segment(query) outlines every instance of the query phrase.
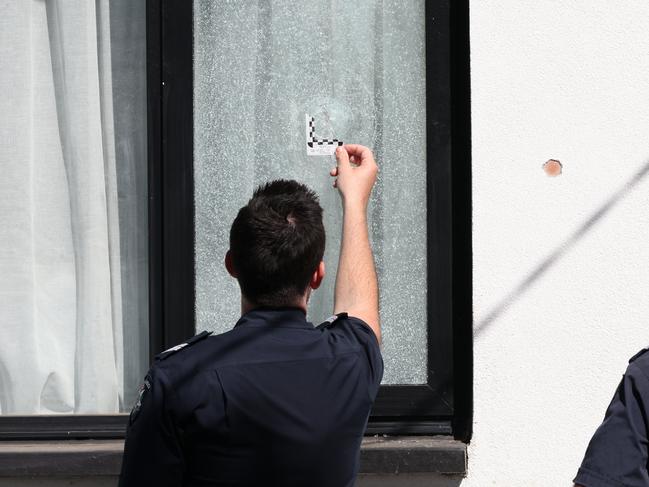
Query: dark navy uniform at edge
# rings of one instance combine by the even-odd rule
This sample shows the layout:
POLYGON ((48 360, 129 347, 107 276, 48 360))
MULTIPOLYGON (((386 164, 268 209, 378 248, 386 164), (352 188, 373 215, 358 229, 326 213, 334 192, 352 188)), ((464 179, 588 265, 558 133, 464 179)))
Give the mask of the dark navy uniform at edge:
POLYGON ((243 315, 231 331, 215 336, 197 335, 188 346, 161 354, 147 376, 138 403, 131 414, 120 481, 121 487, 144 486, 353 486, 358 469, 360 444, 383 373, 383 364, 377 339, 367 324, 343 313, 317 328, 307 321, 303 311, 296 308, 260 308, 243 315))
POLYGON ((648 349, 644 349, 630 359, 628 367, 606 412, 604 420, 591 439, 583 461, 574 482, 585 487, 649 487, 648 465, 649 461, 649 356, 648 349))

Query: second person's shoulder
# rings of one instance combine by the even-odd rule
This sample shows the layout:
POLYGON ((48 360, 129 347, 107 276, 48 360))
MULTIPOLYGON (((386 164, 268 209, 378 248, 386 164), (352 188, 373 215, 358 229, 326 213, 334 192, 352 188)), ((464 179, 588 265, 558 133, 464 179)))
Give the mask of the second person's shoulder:
POLYGON ((649 347, 648 347, 641 350, 629 359, 629 364, 627 370, 627 374, 632 373, 634 370, 642 372, 649 379, 649 347))

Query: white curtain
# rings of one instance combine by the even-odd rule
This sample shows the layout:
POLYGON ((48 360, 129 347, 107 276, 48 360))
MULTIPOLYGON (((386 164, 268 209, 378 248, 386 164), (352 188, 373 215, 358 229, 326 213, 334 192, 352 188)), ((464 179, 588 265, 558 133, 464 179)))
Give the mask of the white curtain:
MULTIPOLYGON (((135 389, 124 366, 125 342, 134 341, 140 355, 144 355, 142 334, 130 314, 127 318, 130 328, 124 329, 124 281, 134 289, 133 274, 141 276, 140 253, 124 256, 123 252, 134 247, 128 232, 143 233, 134 227, 143 212, 133 209, 133 183, 124 190, 119 172, 134 167, 134 155, 118 158, 120 138, 116 132, 114 79, 111 40, 111 22, 115 22, 108 0, 1 1, 3 14, 0 21, 0 168, 0 410, 1 414, 92 413, 114 413, 124 409, 125 388, 135 389), (134 267, 124 274, 124 264, 134 267)), ((125 179, 132 179, 137 175, 132 172, 125 179)))
POLYGON ((309 307, 312 321, 323 320, 332 313, 333 286, 340 242, 341 212, 339 198, 327 173, 336 161, 327 157, 306 157, 305 113, 316 117, 316 135, 367 145, 374 150, 380 169, 370 208, 371 234, 380 283, 384 357, 386 361, 384 383, 420 384, 427 381, 426 226, 426 107, 424 1, 372 0, 309 0, 297 3, 289 0, 251 0, 236 2, 194 1, 194 78, 196 223, 196 300, 198 327, 224 331, 231 327, 238 313, 238 287, 223 269, 223 256, 228 247, 229 225, 258 184, 274 178, 292 178, 304 182, 320 195, 327 235, 325 262, 328 273, 321 288, 314 293, 309 307))

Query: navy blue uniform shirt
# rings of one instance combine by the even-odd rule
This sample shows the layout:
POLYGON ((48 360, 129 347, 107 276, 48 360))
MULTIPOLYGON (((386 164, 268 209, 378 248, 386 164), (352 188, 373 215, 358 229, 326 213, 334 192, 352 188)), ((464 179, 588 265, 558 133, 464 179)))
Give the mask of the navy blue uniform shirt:
POLYGON ((361 320, 342 314, 319 327, 307 322, 303 311, 296 308, 260 308, 243 315, 231 331, 215 336, 197 335, 185 346, 161 354, 145 379, 138 402, 131 413, 119 486, 321 486, 352 487, 357 473, 361 440, 383 373, 383 364, 377 339, 370 327, 361 320))
POLYGON ((649 354, 645 349, 632 358, 612 400, 606 412, 604 420, 596 431, 589 444, 583 461, 574 482, 585 487, 649 487, 648 463, 649 424, 647 415, 649 414, 649 354))

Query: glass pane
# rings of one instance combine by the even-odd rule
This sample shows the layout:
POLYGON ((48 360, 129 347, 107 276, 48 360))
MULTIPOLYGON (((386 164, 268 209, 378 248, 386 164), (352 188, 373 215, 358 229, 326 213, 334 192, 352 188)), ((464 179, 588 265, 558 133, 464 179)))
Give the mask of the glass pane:
POLYGON ((129 410, 148 364, 147 224, 145 2, 128 0, 97 1, 72 0, 64 2, 15 2, 6 5, 0 32, 0 91, 11 96, 0 97, 0 161, 2 177, 0 181, 0 414, 106 414, 129 410))
POLYGON ((347 2, 311 0, 297 3, 284 0, 253 2, 194 1, 194 111, 196 214, 196 290, 197 328, 224 331, 231 329, 239 314, 238 287, 222 266, 231 222, 259 183, 278 178, 295 178, 317 191, 324 210, 328 244, 325 257, 328 273, 323 286, 313 296, 308 317, 317 324, 332 313, 333 286, 340 241, 341 212, 339 196, 332 187, 328 171, 335 163, 331 156, 306 156, 305 114, 316 119, 316 135, 367 145, 374 150, 381 170, 370 207, 371 233, 380 283, 385 365, 384 384, 426 383, 426 154, 424 1, 402 3, 396 0, 347 2))

